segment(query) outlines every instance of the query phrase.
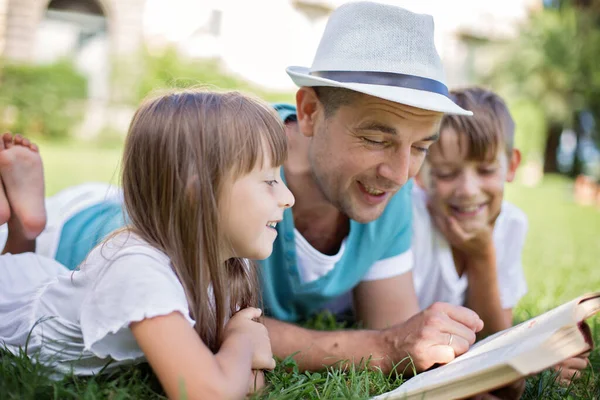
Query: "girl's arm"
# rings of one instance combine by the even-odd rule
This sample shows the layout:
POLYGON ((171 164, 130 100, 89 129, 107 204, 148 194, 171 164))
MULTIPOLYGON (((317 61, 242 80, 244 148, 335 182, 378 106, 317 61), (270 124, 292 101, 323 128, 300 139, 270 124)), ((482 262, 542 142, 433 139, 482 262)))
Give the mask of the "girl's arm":
POLYGON ((235 315, 229 322, 236 324, 233 329, 226 330, 227 335, 218 353, 214 355, 202 341, 196 332, 181 314, 177 312, 132 323, 130 327, 137 342, 160 381, 168 397, 172 399, 184 398, 189 399, 243 399, 247 393, 252 368, 274 368, 274 362, 270 355, 270 345, 266 336, 266 345, 261 329, 266 333, 266 328, 252 319, 260 316, 260 311, 255 309, 247 309, 235 315), (265 366, 265 358, 269 358, 270 362, 265 366))

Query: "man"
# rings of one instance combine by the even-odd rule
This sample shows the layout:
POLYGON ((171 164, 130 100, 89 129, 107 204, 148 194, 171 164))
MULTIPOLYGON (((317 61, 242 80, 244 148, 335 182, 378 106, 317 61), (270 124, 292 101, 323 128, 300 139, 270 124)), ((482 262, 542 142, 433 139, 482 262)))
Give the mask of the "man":
MULTIPOLYGON (((283 176, 296 199, 293 209, 286 211, 283 221, 277 225, 278 235, 272 256, 262 264, 263 300, 274 354, 282 358, 294 353, 301 368, 315 370, 342 360, 359 363, 370 358, 370 366, 387 371, 400 362, 400 372, 408 364, 408 355, 419 372, 439 363, 447 363, 467 350, 484 324, 474 312, 465 308, 438 303, 419 313, 412 280, 410 180, 419 170, 429 146, 437 139, 442 113, 471 114, 449 100, 440 59, 433 44, 433 19, 429 16, 415 14, 397 7, 367 2, 344 4, 331 15, 311 68, 290 67, 287 72, 299 87, 296 97, 296 110, 289 108, 288 117, 298 120, 287 125, 290 142, 289 158, 283 167, 283 176), (365 330, 322 332, 305 329, 292 324, 324 308, 334 307, 339 295, 353 291, 356 318, 364 324, 365 330)), ((55 258, 71 268, 107 233, 123 224, 119 195, 107 200, 106 189, 88 185, 62 193, 53 200, 58 206, 48 207, 48 231, 60 238, 38 239, 38 251, 55 258)))
POLYGON ((410 355, 418 371, 447 362, 468 349, 483 324, 473 311, 445 304, 436 304, 419 314, 412 282, 410 179, 416 175, 431 144, 437 139, 442 113, 471 115, 448 99, 441 62, 433 44, 433 22, 431 16, 417 15, 396 7, 372 3, 353 3, 341 6, 331 15, 311 68, 291 67, 286 71, 300 88, 296 95, 296 107, 278 107, 285 120, 290 142, 290 154, 283 171, 284 178, 297 201, 277 227, 279 235, 272 256, 262 264, 262 280, 267 324, 275 354, 285 356, 299 351, 296 358, 301 368, 314 369, 343 360, 358 362, 372 357, 370 365, 387 370, 410 355), (369 330, 325 332, 312 331, 287 323, 300 320, 323 308, 335 307, 335 300, 349 290, 353 292, 356 318, 369 330))

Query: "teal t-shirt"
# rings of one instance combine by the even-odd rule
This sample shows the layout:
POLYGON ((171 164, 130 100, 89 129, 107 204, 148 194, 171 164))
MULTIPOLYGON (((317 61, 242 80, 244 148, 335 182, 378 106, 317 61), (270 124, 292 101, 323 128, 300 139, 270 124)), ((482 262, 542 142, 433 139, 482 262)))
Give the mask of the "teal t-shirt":
MULTIPOLYGON (((261 281, 265 314, 284 321, 296 321, 304 319, 323 309, 327 304, 356 287, 376 261, 397 256, 410 250, 412 231, 412 213, 411 198, 412 180, 398 192, 393 196, 385 210, 377 220, 364 224, 351 220, 349 233, 343 255, 331 271, 316 280, 305 283, 301 280, 297 261, 294 221, 291 208, 285 211, 282 222, 277 225, 278 235, 274 243, 273 252, 269 258, 260 262, 261 281)), ((283 110, 289 118, 290 113, 289 105, 275 105, 277 111, 283 110)))
POLYGON ((71 270, 77 268, 95 246, 101 243, 111 232, 125 226, 124 211, 121 203, 110 201, 106 201, 101 203, 91 206, 75 214, 63 225, 55 257, 56 260, 71 270))

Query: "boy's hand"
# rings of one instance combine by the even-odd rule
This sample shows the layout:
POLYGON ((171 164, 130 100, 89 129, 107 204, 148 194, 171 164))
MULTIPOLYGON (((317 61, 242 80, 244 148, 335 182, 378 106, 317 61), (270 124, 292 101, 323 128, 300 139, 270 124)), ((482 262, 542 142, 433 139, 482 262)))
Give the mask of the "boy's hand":
POLYGON ((469 232, 465 231, 453 216, 447 215, 429 204, 427 206, 436 227, 443 235, 447 239, 451 246, 457 250, 463 256, 470 258, 476 257, 481 258, 485 258, 494 253, 493 240, 493 224, 490 224, 477 231, 469 232))
POLYGON ((273 357, 270 340, 267 329, 262 323, 255 321, 261 316, 262 312, 260 309, 249 307, 240 311, 233 315, 226 325, 223 333, 224 341, 234 336, 241 337, 245 336, 251 344, 253 354, 252 365, 252 369, 258 370, 269 369, 275 369, 276 363, 273 357))
POLYGON ((555 366, 554 370, 559 372, 558 379, 559 383, 563 385, 568 386, 574 380, 579 379, 581 375, 581 371, 588 367, 589 363, 589 359, 588 358, 590 353, 586 352, 578 356, 570 358, 555 366))

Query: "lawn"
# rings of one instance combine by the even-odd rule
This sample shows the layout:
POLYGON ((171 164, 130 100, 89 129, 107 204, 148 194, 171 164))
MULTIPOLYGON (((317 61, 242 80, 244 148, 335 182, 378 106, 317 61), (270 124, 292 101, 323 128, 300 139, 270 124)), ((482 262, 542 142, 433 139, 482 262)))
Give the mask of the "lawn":
MULTIPOLYGON (((585 292, 600 290, 600 209, 578 206, 572 203, 570 180, 550 175, 540 186, 530 188, 514 184, 508 188, 507 198, 525 211, 529 218, 530 227, 523 260, 530 291, 516 308, 515 319, 519 321, 538 314, 585 292)), ((45 370, 24 357, 0 356, 0 399, 52 399, 73 398, 96 399, 105 398, 118 399, 161 398, 160 387, 146 367, 127 369, 111 376, 92 379, 69 378, 59 382, 50 381, 45 370)), ((352 371, 344 372, 334 369, 318 373, 299 373, 291 360, 283 360, 274 373, 268 374, 269 388, 257 398, 274 399, 299 399, 366 398, 370 395, 393 389, 401 383, 401 378, 384 376, 378 372, 352 371)), ((118 163, 121 151, 117 148, 95 148, 89 145, 70 145, 41 144, 46 171, 47 192, 50 196, 65 187, 92 180, 118 183, 118 163)), ((593 366, 579 385, 566 389, 558 386, 549 372, 529 379, 524 399, 581 399, 600 398, 600 351, 596 350, 591 357, 593 366)), ((330 329, 336 325, 327 315, 321 315, 309 323, 311 327, 330 329)), ((591 321, 597 343, 600 343, 600 318, 591 321)))

